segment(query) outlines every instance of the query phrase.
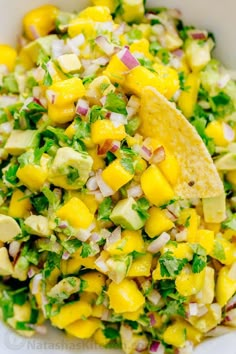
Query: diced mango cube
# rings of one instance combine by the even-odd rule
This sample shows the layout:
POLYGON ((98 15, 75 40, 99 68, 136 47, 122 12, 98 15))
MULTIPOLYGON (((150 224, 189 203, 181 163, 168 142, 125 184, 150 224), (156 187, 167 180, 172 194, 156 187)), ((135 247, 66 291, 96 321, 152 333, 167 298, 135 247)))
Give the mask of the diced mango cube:
POLYGON ((196 294, 194 299, 200 304, 210 304, 213 302, 215 295, 215 270, 212 268, 207 266, 205 270, 205 277, 203 287, 200 292, 196 294))
POLYGON ((214 141, 217 146, 221 146, 223 147, 228 146, 230 141, 227 138, 226 140, 225 128, 224 130, 225 123, 221 121, 217 120, 212 120, 207 126, 205 130, 206 133, 211 139, 212 137, 214 141))
POLYGON ((145 170, 141 176, 141 186, 143 190, 145 195, 150 202, 157 206, 163 205, 164 204, 174 198, 174 192, 172 188, 158 167, 154 165, 151 165, 145 170))
POLYGON ((161 93, 169 99, 170 99, 179 88, 179 81, 177 72, 174 69, 160 65, 156 71, 158 72, 153 72, 142 66, 138 66, 133 69, 129 71, 125 78, 124 85, 125 89, 130 93, 134 93, 140 97, 145 86, 151 86, 157 89, 161 93))
POLYGON ((221 321, 222 319, 222 313, 220 305, 216 303, 212 304, 206 306, 208 310, 207 313, 200 317, 194 316, 189 317, 189 322, 198 330, 203 333, 206 333, 217 326, 221 321))
POLYGON ((93 7, 88 7, 80 12, 78 18, 89 19, 90 19, 97 22, 104 22, 111 21, 112 19, 109 8, 106 6, 91 6, 93 7))
POLYGON ((148 235, 148 236, 152 238, 162 233, 163 232, 169 231, 170 229, 174 227, 174 223, 167 217, 165 211, 155 207, 151 207, 148 212, 150 216, 146 222, 145 227, 145 231, 148 235))
POLYGON ((82 275, 81 278, 82 279, 86 282, 85 288, 86 292, 90 292, 95 293, 99 295, 102 291, 106 281, 106 277, 102 274, 98 272, 94 271, 82 275))
POLYGON ((134 175, 124 168, 121 160, 117 159, 116 158, 109 166, 104 169, 102 173, 102 177, 106 184, 111 187, 113 191, 117 191, 124 185, 128 183, 132 179, 134 175))
POLYGON ((85 229, 89 227, 93 221, 94 217, 94 216, 89 210, 87 206, 79 199, 75 197, 73 197, 65 204, 60 208, 57 210, 56 214, 59 218, 63 220, 67 220, 72 227, 79 228, 83 228, 85 229))
POLYGON ((73 38, 74 37, 80 34, 85 34, 83 35, 87 38, 92 38, 96 36, 95 23, 90 19, 78 18, 74 18, 69 22, 68 31, 69 36, 73 38))
POLYGON ((115 1, 113 0, 92 0, 93 5, 98 6, 104 6, 108 7, 111 13, 113 13, 115 10, 117 5, 115 1))
POLYGON ((5 44, 0 44, 0 65, 5 65, 9 71, 13 71, 13 70, 15 66, 17 54, 16 50, 10 46, 5 44))
POLYGON ((176 278, 175 283, 177 291, 183 296, 189 296, 197 294, 203 287, 204 283, 205 275, 205 269, 202 271, 198 273, 193 273, 190 267, 191 266, 185 266, 181 272, 176 278))
POLYGON ((96 331, 96 330, 100 328, 102 323, 101 322, 99 319, 93 318, 92 317, 85 320, 79 320, 69 325, 65 328, 66 332, 71 335, 81 339, 87 339, 93 336, 93 335, 96 331))
POLYGON ((185 81, 185 85, 186 89, 185 91, 181 91, 180 98, 179 96, 178 103, 179 107, 182 111, 185 116, 185 117, 189 118, 193 115, 195 106, 197 101, 198 94, 200 85, 200 78, 198 73, 190 73, 185 81))
POLYGON ((191 208, 186 208, 188 209, 183 209, 180 214, 178 222, 181 225, 185 226, 187 229, 187 238, 188 242, 193 243, 197 242, 196 241, 196 235, 200 220, 200 218, 197 213, 195 209, 191 208))
POLYGON ((177 244, 169 243, 163 247, 163 249, 162 253, 164 253, 168 251, 172 252, 174 256, 175 257, 179 259, 187 258, 189 262, 190 261, 193 259, 193 251, 189 244, 186 242, 182 242, 180 243, 175 243, 177 244))
POLYGON ((57 60, 59 64, 59 65, 64 73, 73 73, 79 71, 81 67, 81 63, 77 55, 75 54, 65 54, 58 57, 57 60))
POLYGON ((19 178, 21 182, 31 190, 40 190, 43 186, 47 179, 48 175, 46 171, 41 167, 37 165, 28 164, 23 167, 18 169, 17 173, 17 177, 19 178))
POLYGON ((145 298, 139 290, 136 284, 133 280, 124 279, 123 281, 118 284, 111 282, 108 288, 107 293, 110 303, 110 308, 114 310, 116 314, 127 312, 132 312, 137 311, 140 307, 144 305, 145 301, 145 298))
POLYGON ((58 13, 58 9, 55 6, 51 5, 46 5, 39 7, 32 10, 25 15, 23 19, 23 25, 26 36, 30 39, 33 40, 38 36, 42 37, 48 34, 54 29, 55 29, 56 25, 55 21, 58 13))
POLYGON ((25 198, 25 194, 21 191, 22 190, 16 189, 13 193, 11 198, 9 207, 8 211, 8 215, 14 218, 23 218, 27 216, 32 207, 31 203, 29 198, 25 198))
POLYGON ((122 316, 125 319, 132 321, 137 321, 144 312, 143 305, 141 308, 136 311, 132 312, 123 313, 122 316))
POLYGON ((138 231, 126 230, 122 232, 122 236, 121 239, 109 245, 106 249, 107 252, 112 255, 117 255, 128 254, 134 251, 140 252, 140 253, 144 251, 144 241, 140 232, 138 231))
POLYGON ((137 257, 138 258, 134 259, 129 270, 127 274, 127 277, 142 277, 140 276, 146 277, 150 276, 151 267, 152 263, 152 256, 150 253, 146 253, 145 255, 137 257))
POLYGON ((118 140, 120 141, 124 139, 126 135, 125 129, 123 125, 121 125, 117 127, 115 127, 112 121, 106 119, 103 120, 98 120, 95 122, 91 124, 91 135, 92 141, 96 144, 101 144, 105 142, 103 141, 110 140, 118 140))
POLYGON ((230 267, 224 266, 219 271, 216 283, 216 299, 218 303, 219 303, 221 307, 225 306, 226 304, 234 294, 236 291, 236 283, 235 279, 231 279, 229 276, 230 267))
POLYGON ((50 103, 51 99, 52 101, 51 96, 54 96, 53 103, 54 104, 60 106, 64 106, 68 104, 70 104, 76 101, 80 98, 84 96, 85 92, 85 89, 81 79, 77 77, 73 77, 62 81, 59 81, 50 86, 46 92, 46 95, 50 103))
POLYGON ((53 104, 49 103, 48 106, 48 115, 50 119, 54 122, 58 124, 63 124, 72 121, 75 115, 75 107, 73 103, 66 104, 65 106, 60 106, 53 104))
POLYGON ((205 249, 207 254, 209 254, 212 252, 214 245, 214 231, 210 230, 201 229, 197 230, 196 235, 195 242, 199 244, 205 249))
POLYGON ((59 313, 54 316, 50 317, 52 325, 57 327, 61 329, 63 329, 72 323, 84 317, 89 317, 92 313, 92 307, 87 302, 80 300, 75 302, 66 304, 62 306, 59 313))
POLYGON ((126 80, 125 73, 127 73, 128 69, 125 64, 121 61, 119 57, 116 54, 112 56, 106 68, 103 72, 103 75, 105 75, 110 79, 112 83, 124 84, 125 80, 126 80))
POLYGON ((104 333, 102 329, 100 327, 95 333, 93 337, 93 338, 98 345, 105 347, 110 341, 111 340, 107 338, 104 333))
POLYGON ((178 347, 182 347, 185 343, 186 340, 189 340, 196 344, 200 342, 202 338, 202 335, 200 331, 196 329, 191 325, 187 322, 183 320, 177 320, 164 331, 163 337, 164 341, 169 344, 178 347))
POLYGON ((150 44, 150 42, 145 38, 143 38, 131 44, 130 48, 130 52, 132 53, 136 53, 136 52, 144 54, 145 58, 152 60, 154 59, 152 55, 151 55, 149 50, 150 44))
POLYGON ((124 0, 123 2, 122 0, 122 10, 123 10, 122 14, 122 18, 123 18, 125 22, 138 22, 143 18, 144 14, 144 4, 142 0, 138 0, 132 1, 128 0, 124 0))
POLYGON ((107 309, 103 304, 99 304, 101 305, 94 305, 93 308, 92 316, 97 318, 101 318, 102 317, 104 313, 107 309))
POLYGON ((96 171, 99 169, 104 169, 105 165, 105 162, 103 158, 97 154, 97 149, 89 149, 88 152, 90 156, 91 156, 93 160, 93 164, 92 168, 95 172, 96 171))

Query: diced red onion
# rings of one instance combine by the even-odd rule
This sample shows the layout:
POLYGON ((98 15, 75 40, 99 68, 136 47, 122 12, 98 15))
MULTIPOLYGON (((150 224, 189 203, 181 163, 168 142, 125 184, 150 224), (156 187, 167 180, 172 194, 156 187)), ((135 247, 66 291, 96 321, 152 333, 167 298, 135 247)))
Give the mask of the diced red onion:
POLYGON ((178 9, 172 8, 174 9, 168 9, 168 11, 167 11, 170 16, 176 19, 181 19, 182 15, 182 12, 178 9))
POLYGON ((85 70, 83 74, 83 78, 84 77, 96 74, 96 73, 100 67, 100 64, 96 64, 92 63, 94 64, 90 63, 92 64, 88 66, 85 70))
POLYGON ((138 197, 142 196, 143 192, 141 186, 139 185, 134 185, 127 189, 127 194, 128 198, 132 197, 134 198, 138 198, 138 197))
POLYGON ((65 251, 62 256, 63 261, 64 260, 68 260, 70 257, 70 253, 67 251, 65 251))
POLYGON ((110 311, 107 309, 105 309, 102 314, 101 320, 104 321, 108 321, 108 320, 110 317, 110 311))
POLYGON ((118 113, 112 112, 110 116, 110 119, 113 123, 115 127, 118 127, 122 125, 127 124, 127 120, 126 116, 118 113))
POLYGON ((107 239, 106 244, 104 248, 106 249, 107 247, 108 246, 115 243, 121 239, 121 228, 119 225, 110 235, 107 239))
POLYGON ((189 305, 189 309, 188 312, 189 316, 197 316, 198 312, 198 304, 196 303, 190 303, 189 305))
POLYGON ((9 135, 13 129, 12 123, 10 122, 7 122, 0 124, 0 133, 4 135, 9 135))
POLYGON ((233 331, 233 329, 225 326, 218 326, 216 327, 212 330, 206 333, 206 337, 218 337, 226 334, 233 331))
POLYGON ((67 221, 62 221, 59 225, 58 227, 61 229, 65 229, 68 228, 69 225, 67 221))
POLYGON ((39 325, 29 324, 28 326, 34 330, 35 330, 35 332, 41 335, 43 335, 47 334, 47 327, 43 325, 39 325))
POLYGON ((82 33, 72 38, 71 41, 74 45, 78 47, 82 46, 85 42, 85 37, 82 33))
POLYGON ((89 179, 87 182, 86 186, 89 191, 94 191, 98 189, 98 187, 97 180, 95 176, 94 176, 90 178, 89 179))
POLYGON ((100 170, 98 171, 97 172, 96 176, 97 180, 97 183, 103 196, 103 197, 107 197, 113 195, 115 193, 110 186, 109 187, 103 179, 102 176, 102 171, 100 170))
POLYGON ((30 31, 34 39, 38 39, 40 36, 35 26, 34 25, 30 25, 29 28, 30 31))
POLYGON ((35 275, 33 279, 32 280, 32 290, 31 290, 33 295, 37 294, 40 290, 40 285, 42 278, 42 274, 40 273, 36 275, 35 275))
POLYGON ((21 247, 21 243, 17 241, 12 241, 9 246, 9 255, 14 259, 16 258, 19 252, 21 247))
POLYGON ((109 60, 109 58, 107 57, 100 57, 100 58, 93 60, 93 64, 98 65, 100 68, 100 66, 104 66, 108 64, 109 60))
POLYGON ((223 123, 223 126, 224 136, 227 141, 230 142, 234 141, 235 136, 235 132, 234 131, 229 124, 225 123, 223 123))
POLYGON ((207 38, 207 33, 204 31, 193 31, 195 30, 189 32, 189 33, 192 38, 192 39, 197 40, 206 40, 207 38))
POLYGON ((153 153, 151 159, 151 163, 157 164, 165 160, 166 156, 164 147, 162 146, 158 147, 153 153))
POLYGON ((110 150, 112 146, 112 140, 108 140, 110 139, 106 140, 105 140, 103 144, 98 146, 97 152, 98 156, 100 156, 105 155, 109 150, 110 152, 110 150))
POLYGON ((110 43, 109 42, 105 36, 98 36, 95 40, 96 43, 103 52, 104 52, 109 56, 113 54, 114 52, 114 45, 110 43))
POLYGON ((150 313, 148 316, 150 320, 150 323, 151 327, 155 326, 156 325, 156 321, 155 316, 153 313, 150 313))
POLYGON ((107 96, 103 96, 100 100, 100 101, 102 104, 104 106, 106 102, 107 98, 107 96))
POLYGON ((9 71, 7 66, 4 64, 0 64, 0 74, 5 75, 7 75, 9 71))
POLYGON ((34 98, 38 98, 39 99, 42 93, 42 90, 40 86, 34 86, 32 90, 32 91, 34 98))
POLYGON ((146 338, 141 338, 143 339, 139 339, 136 344, 135 347, 136 352, 141 353, 145 351, 146 351, 146 350, 148 346, 148 342, 146 338))
POLYGON ((101 256, 97 258, 95 262, 94 262, 97 267, 99 268, 102 273, 107 273, 109 269, 106 263, 106 261, 103 256, 101 256))
POLYGON ((177 57, 180 58, 182 58, 184 54, 184 51, 181 49, 177 49, 173 51, 172 54, 177 57))
POLYGON ((28 277, 31 278, 36 274, 36 268, 32 267, 30 267, 28 273, 28 277))
POLYGON ((147 161, 151 161, 150 160, 152 156, 152 153, 151 148, 150 150, 147 146, 143 145, 142 144, 140 151, 140 153, 141 157, 147 161))
POLYGON ((165 352, 164 346, 160 343, 162 342, 155 341, 154 340, 151 344, 149 351, 150 354, 164 354, 165 352))
POLYGON ((60 56, 64 54, 64 46, 65 48, 64 40, 63 40, 57 39, 59 40, 53 40, 52 43, 52 57, 54 58, 58 58, 60 56))
MULTIPOLYGON (((32 73, 34 78, 37 82, 41 82, 43 79, 45 74, 45 70, 41 67, 38 67, 34 69, 33 68, 32 73)), ((50 74, 51 76, 51 73, 50 74)))
POLYGON ((119 150, 121 144, 120 141, 116 140, 114 140, 111 142, 111 146, 110 150, 113 154, 114 153, 118 150, 119 150))
POLYGON ((224 88, 230 80, 230 76, 229 73, 226 73, 226 74, 222 76, 218 82, 218 86, 221 88, 224 88))
POLYGON ((101 239, 101 237, 99 233, 95 232, 91 234, 90 239, 91 241, 95 242, 99 242, 101 239))
POLYGON ((188 341, 186 341, 184 345, 184 347, 180 348, 179 347, 177 353, 180 354, 192 354, 193 352, 194 347, 192 342, 188 341))
POLYGON ((234 295, 228 302, 226 306, 226 311, 228 311, 236 307, 236 295, 234 295))
POLYGON ((230 326, 235 327, 236 325, 236 310, 235 308, 227 312, 225 317, 224 320, 224 322, 228 325, 226 326, 230 326))
POLYGON ((99 203, 103 201, 104 198, 101 192, 100 191, 96 191, 94 192, 90 192, 93 193, 94 196, 97 202, 99 202, 99 203))
POLYGON ((131 70, 132 69, 140 65, 139 61, 133 56, 129 50, 130 49, 124 48, 117 54, 120 59, 127 68, 131 70))
POLYGON ((148 299, 153 305, 157 305, 159 302, 161 298, 161 296, 159 292, 157 290, 153 289, 147 296, 148 299))
POLYGON ((127 344, 131 342, 132 341, 133 333, 132 329, 127 325, 122 324, 120 330, 121 339, 123 344, 127 343, 127 344))
POLYGON ((56 94, 55 92, 51 90, 47 90, 46 92, 46 96, 49 102, 49 103, 54 104, 55 104, 56 100, 56 94))
POLYGON ((88 112, 89 108, 89 104, 86 100, 82 99, 79 99, 76 106, 76 113, 83 116, 86 116, 88 112))
POLYGON ((66 45, 70 52, 77 55, 78 57, 80 54, 80 50, 78 48, 77 44, 74 44, 76 43, 72 40, 74 39, 67 39, 66 44, 66 45))
POLYGON ((148 251, 152 253, 155 253, 159 252, 161 248, 165 246, 168 241, 169 243, 170 237, 169 233, 163 232, 158 238, 151 242, 147 248, 148 251))
POLYGON ((177 242, 183 242, 187 241, 187 228, 184 228, 184 229, 176 233, 175 236, 177 242))
POLYGON ((76 238, 83 242, 85 242, 90 238, 91 232, 95 227, 95 223, 93 223, 86 229, 79 229, 76 235, 76 238))

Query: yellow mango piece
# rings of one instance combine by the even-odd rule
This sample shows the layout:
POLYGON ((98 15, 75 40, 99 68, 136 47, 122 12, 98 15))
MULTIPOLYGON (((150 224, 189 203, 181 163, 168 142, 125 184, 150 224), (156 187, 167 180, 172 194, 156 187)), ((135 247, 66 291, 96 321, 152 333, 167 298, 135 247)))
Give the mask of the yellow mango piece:
POLYGON ((73 103, 66 104, 65 106, 60 106, 53 104, 48 103, 48 115, 50 119, 54 122, 58 124, 63 124, 72 121, 75 115, 75 107, 73 103))
POLYGON ((141 252, 145 251, 144 250, 144 241, 140 232, 138 231, 126 230, 122 232, 122 235, 120 240, 113 243, 106 248, 106 250, 109 254, 114 255, 119 255, 128 254, 134 251, 141 252))
POLYGON ((37 165, 28 164, 23 167, 18 169, 16 176, 20 179, 20 181, 31 190, 40 190, 43 186, 47 179, 48 175, 46 171, 41 167, 37 165))
POLYGON ((151 207, 148 212, 150 216, 149 217, 146 222, 145 227, 145 231, 148 235, 148 236, 152 238, 162 233, 163 232, 169 231, 170 229, 174 227, 174 223, 167 217, 165 211, 155 207, 151 207))
POLYGON ((186 208, 188 209, 183 209, 180 214, 178 222, 180 225, 184 225, 187 229, 187 238, 188 242, 193 243, 197 242, 196 241, 196 235, 199 224, 200 218, 197 214, 196 210, 192 208, 186 208))
POLYGON ((190 266, 185 266, 179 275, 177 276, 175 281, 176 289, 182 296, 189 296, 197 294, 203 287, 204 283, 205 271, 205 269, 199 273, 193 273, 190 266))
POLYGON ((139 290, 135 282, 131 280, 125 279, 120 283, 118 284, 111 282, 108 288, 107 293, 109 300, 110 304, 110 308, 114 310, 116 314, 127 312, 132 312, 137 311, 140 307, 144 305, 145 299, 141 292, 139 290))
POLYGON ((104 286, 105 286, 106 278, 103 274, 93 271, 82 275, 81 278, 82 279, 86 282, 86 286, 85 288, 86 292, 90 292, 95 293, 99 295, 102 291, 104 286))
POLYGON ((107 140, 118 140, 120 141, 124 139, 126 135, 125 129, 123 125, 121 125, 117 127, 115 127, 112 121, 104 119, 105 120, 98 120, 95 122, 91 124, 91 136, 93 143, 97 144, 101 144, 105 142, 107 140))
POLYGON ((181 242, 183 243, 172 244, 170 243, 163 247, 162 254, 163 254, 168 251, 172 252, 174 256, 175 257, 179 259, 187 258, 189 262, 190 261, 193 259, 193 251, 189 244, 185 242, 181 242))
POLYGON ((105 306, 102 304, 98 305, 93 306, 93 309, 92 316, 97 318, 101 318, 106 310, 107 310, 105 306))
POLYGON ((65 204, 59 209, 57 210, 56 214, 60 219, 68 221, 71 226, 77 228, 82 228, 86 229, 92 222, 94 218, 94 215, 90 213, 90 212, 87 206, 79 199, 75 197, 73 197, 65 204))
POLYGON ((24 218, 28 215, 30 210, 31 210, 32 206, 29 198, 21 199, 25 197, 25 195, 21 190, 17 189, 13 192, 11 199, 8 211, 8 215, 14 218, 24 218))
POLYGON ((62 81, 59 81, 51 85, 46 92, 46 95, 50 103, 51 97, 51 95, 55 95, 54 103, 52 104, 56 105, 63 106, 70 104, 76 101, 80 98, 84 96, 85 92, 85 89, 81 79, 77 77, 73 77, 62 81))
POLYGON ((54 316, 50 318, 52 325, 61 329, 65 328, 72 323, 84 317, 88 317, 91 315, 92 311, 92 307, 87 302, 79 300, 73 303, 69 303, 64 305, 60 308, 60 312, 54 316))
POLYGON ((70 138, 71 139, 73 138, 76 132, 76 129, 75 122, 72 122, 66 129, 64 133, 64 134, 70 138))
POLYGON ((99 319, 93 318, 89 318, 85 320, 79 320, 69 325, 65 328, 66 332, 71 335, 81 339, 87 339, 93 336, 93 335, 100 326, 101 328, 101 322, 99 319))
POLYGON ((102 177, 105 182, 108 186, 110 186, 113 191, 117 191, 124 185, 128 183, 132 179, 134 175, 132 174, 124 168, 120 160, 116 158, 109 166, 104 169, 102 173, 102 177))
POLYGON ((219 304, 213 303, 215 304, 207 305, 205 306, 208 308, 208 312, 199 318, 200 317, 194 316, 193 316, 189 318, 189 322, 198 330, 203 333, 206 333, 217 326, 221 321, 222 319, 222 313, 219 304))
POLYGON ((205 248, 207 255, 211 253, 213 251, 214 243, 214 231, 210 230, 200 229, 196 231, 196 237, 195 242, 199 244, 204 248, 205 248))
POLYGON ((146 253, 146 254, 135 259, 132 263, 127 274, 127 277, 142 277, 140 276, 146 277, 150 276, 151 267, 152 263, 152 256, 150 253, 146 253))
POLYGON ((164 276, 166 275, 162 276, 161 273, 160 263, 158 262, 155 270, 153 271, 152 276, 153 280, 156 280, 154 281, 159 280, 168 279, 172 279, 172 277, 164 276))
POLYGON ((190 118, 193 114, 195 105, 197 101, 198 94, 200 85, 200 78, 198 73, 190 73, 187 77, 185 81, 185 85, 186 89, 185 91, 181 91, 180 98, 179 96, 178 103, 179 107, 182 111, 186 118, 190 118))
POLYGON ((93 337, 93 338, 96 343, 97 344, 104 347, 110 342, 110 338, 109 340, 104 334, 103 330, 100 327, 95 333, 93 337))
POLYGON ((72 38, 82 33, 83 35, 84 33, 85 38, 92 38, 96 36, 95 23, 90 19, 79 18, 75 18, 70 21, 68 28, 68 33, 71 38, 72 38))
POLYGON ((93 171, 97 171, 99 169, 104 169, 105 165, 105 163, 104 159, 100 156, 98 156, 97 151, 97 149, 89 149, 88 152, 91 157, 92 157, 93 161, 93 165, 92 167, 93 171))
POLYGON ((151 60, 155 59, 154 58, 150 53, 149 49, 150 45, 150 42, 145 38, 143 38, 139 40, 132 43, 129 48, 131 53, 136 53, 136 52, 144 54, 145 58, 147 58, 151 60))
POLYGON ((174 192, 172 188, 158 167, 154 165, 151 165, 145 170, 141 176, 141 186, 143 190, 145 195, 150 202, 155 205, 158 206, 162 205, 174 198, 174 192))
POLYGON ((191 325, 187 322, 183 320, 177 320, 164 331, 163 337, 164 341, 169 344, 177 347, 181 347, 185 344, 186 340, 189 340, 196 344, 200 342, 202 338, 202 335, 200 331, 196 329, 191 325))
POLYGON ((111 21, 112 19, 109 8, 106 6, 94 6, 92 7, 88 7, 80 12, 78 18, 89 19, 98 22, 104 22, 111 21))
POLYGON ((215 234, 219 232, 220 232, 221 226, 221 224, 219 223, 205 223, 206 230, 207 229, 212 230, 215 234))
POLYGON ((141 308, 137 310, 138 311, 124 313, 122 314, 123 318, 128 319, 126 320, 137 321, 144 312, 144 310, 142 306, 141 308))
POLYGON ((205 277, 203 287, 200 292, 196 294, 193 301, 195 301, 199 303, 200 304, 210 304, 213 302, 215 295, 215 271, 214 269, 210 267, 206 267, 205 270, 205 277))
POLYGON ((115 10, 117 5, 115 1, 113 0, 92 0, 92 4, 96 6, 99 6, 108 7, 111 13, 113 13, 115 10))
POLYGON ((97 298, 97 294, 85 291, 83 291, 80 295, 80 300, 84 301, 89 303, 93 308, 94 310, 94 305, 96 302, 97 298))
POLYGON ((156 72, 152 72, 145 67, 142 66, 138 66, 133 69, 129 71, 125 78, 124 85, 125 89, 130 93, 134 93, 140 97, 145 86, 151 86, 157 89, 158 91, 169 99, 170 99, 179 88, 179 84, 178 73, 173 69, 162 65, 156 64, 155 68, 156 72))
POLYGON ((80 263, 76 260, 78 259, 72 258, 67 260, 63 260, 61 261, 61 265, 60 267, 63 275, 66 275, 78 273, 81 267, 81 263, 80 263))
POLYGON ((217 120, 213 120, 215 121, 211 121, 207 126, 205 130, 205 132, 211 139, 212 137, 214 141, 217 146, 219 146, 224 147, 229 145, 230 141, 226 139, 225 134, 224 127, 225 123, 221 121, 217 120))
POLYGON ((221 307, 225 306, 230 299, 234 294, 236 291, 236 283, 235 279, 231 279, 229 276, 229 272, 230 268, 226 266, 224 266, 219 271, 216 283, 216 297, 217 303, 219 303, 221 307))
POLYGON ((138 0, 134 1, 123 1, 122 4, 122 10, 123 8, 122 17, 125 22, 137 22, 141 21, 144 15, 144 5, 142 0, 138 0))
POLYGON ((82 201, 83 201, 93 215, 97 211, 98 207, 98 203, 94 195, 89 194, 85 193, 78 193, 78 198, 82 201))
POLYGON ((125 73, 127 73, 128 69, 125 64, 121 61, 117 55, 116 54, 112 56, 106 68, 103 72, 103 75, 105 75, 109 78, 112 83, 124 84, 125 80, 126 80, 125 73))
POLYGON ((0 44, 0 65, 5 65, 9 71, 13 71, 13 70, 15 66, 17 54, 16 50, 12 47, 6 44, 0 44))
POLYGON ((233 171, 228 171, 226 175, 227 180, 234 185, 236 185, 236 170, 231 170, 233 171))
POLYGON ((32 10, 25 15, 23 19, 23 25, 24 31, 27 37, 31 40, 32 40, 36 39, 36 35, 40 36, 41 37, 45 36, 50 33, 54 28, 55 30, 56 25, 55 21, 58 13, 58 9, 55 6, 51 5, 46 5, 39 7, 32 10))

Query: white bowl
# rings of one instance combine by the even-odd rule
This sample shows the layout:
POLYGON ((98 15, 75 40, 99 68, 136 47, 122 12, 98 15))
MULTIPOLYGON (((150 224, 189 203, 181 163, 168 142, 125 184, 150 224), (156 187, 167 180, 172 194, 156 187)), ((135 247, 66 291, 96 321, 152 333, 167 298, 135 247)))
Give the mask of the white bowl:
MULTIPOLYGON (((195 1, 191 0, 150 0, 146 2, 153 6, 166 6, 179 8, 183 12, 183 17, 187 24, 192 24, 209 30, 215 33, 217 42, 217 47, 215 55, 224 62, 226 66, 236 70, 236 57, 235 22, 236 4, 235 0, 199 0, 195 1)), ((71 338, 66 337, 63 333, 54 329, 50 328, 46 336, 39 336, 29 339, 25 339, 17 335, 0 323, 0 354, 28 354, 32 353, 39 354, 67 354, 74 353, 99 354, 121 354, 121 351, 100 348, 91 341, 81 341, 71 338)), ((0 43, 6 43, 15 44, 21 27, 21 19, 25 12, 42 4, 49 3, 56 4, 62 9, 71 11, 80 9, 86 6, 90 2, 85 0, 35 0, 31 1, 27 0, 0 0, 0 43)), ((194 354, 236 354, 236 334, 233 332, 224 336, 204 342, 196 348, 194 354)))

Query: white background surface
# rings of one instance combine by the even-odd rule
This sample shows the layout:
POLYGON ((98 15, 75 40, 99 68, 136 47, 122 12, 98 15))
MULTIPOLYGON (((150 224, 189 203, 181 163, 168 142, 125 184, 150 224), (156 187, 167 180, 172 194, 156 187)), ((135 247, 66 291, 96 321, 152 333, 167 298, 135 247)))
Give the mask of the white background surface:
MULTIPOLYGON (((154 0, 147 2, 153 6, 165 6, 176 7, 182 10, 184 17, 188 24, 193 24, 211 30, 216 34, 217 42, 217 48, 216 55, 228 66, 236 70, 236 23, 235 19, 236 9, 236 0, 154 0)), ((74 353, 99 354, 120 354, 119 351, 100 349, 94 343, 88 342, 81 342, 72 338, 68 338, 59 331, 50 329, 47 336, 43 337, 37 337, 28 340, 17 336, 0 323, 0 354, 27 354, 31 353, 40 354, 70 354, 74 353)), ((36 0, 0 0, 0 43, 16 43, 17 37, 21 25, 20 20, 25 12, 30 9, 44 3, 52 3, 57 5, 66 10, 75 10, 85 6, 88 2, 85 0, 50 0, 46 1, 36 0)), ((236 332, 213 340, 205 342, 195 350, 195 354, 236 354, 236 332)))

